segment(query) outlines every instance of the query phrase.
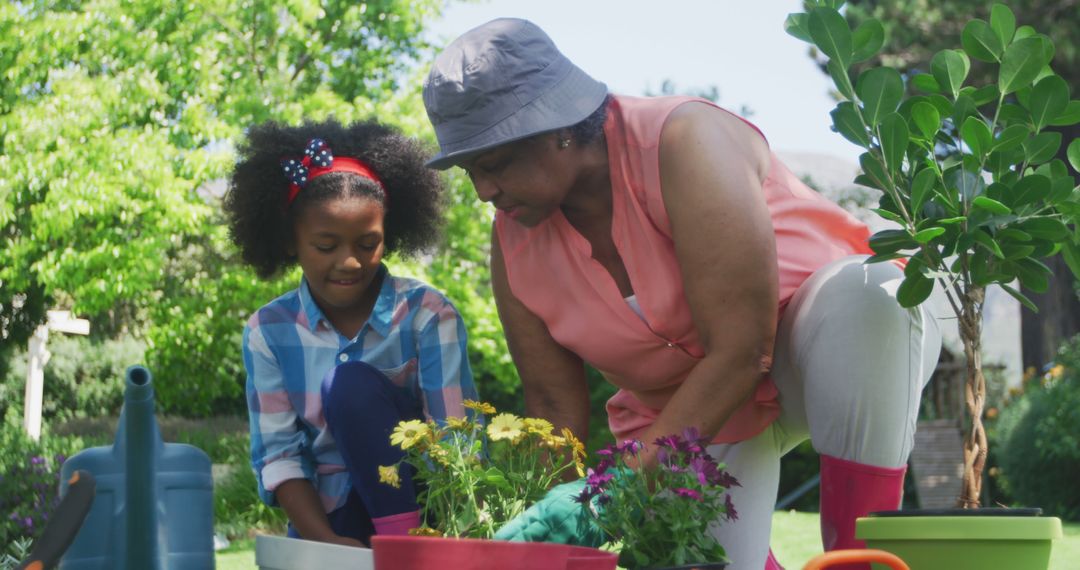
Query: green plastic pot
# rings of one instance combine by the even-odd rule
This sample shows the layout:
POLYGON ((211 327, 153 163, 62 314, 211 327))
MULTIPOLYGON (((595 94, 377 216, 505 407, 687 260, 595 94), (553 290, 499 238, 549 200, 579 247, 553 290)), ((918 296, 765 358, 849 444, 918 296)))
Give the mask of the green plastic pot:
MULTIPOLYGON (((1037 570, 1048 570, 1052 541, 1062 537, 1061 520, 1055 517, 1031 516, 1036 509, 1020 515, 1012 515, 1010 509, 979 509, 975 510, 915 511, 898 511, 872 514, 856 521, 856 537, 866 541, 868 548, 884 550, 899 556, 913 570, 984 570, 990 568, 1037 570)), ((886 568, 875 564, 874 569, 886 568)))

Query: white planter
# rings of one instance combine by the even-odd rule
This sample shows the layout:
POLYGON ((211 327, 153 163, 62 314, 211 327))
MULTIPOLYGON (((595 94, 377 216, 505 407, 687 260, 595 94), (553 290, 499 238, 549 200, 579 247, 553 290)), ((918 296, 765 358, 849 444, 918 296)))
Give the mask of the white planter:
POLYGON ((302 570, 321 569, 374 570, 372 551, 366 548, 358 548, 317 542, 278 536, 258 535, 256 539, 255 552, 255 563, 260 570, 302 570))

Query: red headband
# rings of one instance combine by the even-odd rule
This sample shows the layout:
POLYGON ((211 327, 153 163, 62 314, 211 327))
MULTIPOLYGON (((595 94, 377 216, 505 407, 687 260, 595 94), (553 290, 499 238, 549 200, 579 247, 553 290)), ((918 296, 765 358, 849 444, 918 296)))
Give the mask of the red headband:
POLYGON ((331 172, 347 172, 356 174, 373 181, 385 192, 382 182, 372 169, 366 164, 358 159, 347 157, 334 157, 326 143, 321 139, 312 139, 305 150, 305 156, 301 159, 285 159, 281 161, 284 172, 290 183, 287 204, 291 204, 300 191, 310 180, 331 172))

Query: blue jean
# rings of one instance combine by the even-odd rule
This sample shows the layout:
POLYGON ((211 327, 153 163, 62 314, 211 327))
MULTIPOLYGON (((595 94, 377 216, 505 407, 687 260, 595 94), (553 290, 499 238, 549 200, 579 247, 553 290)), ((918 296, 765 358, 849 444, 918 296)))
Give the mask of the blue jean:
MULTIPOLYGON (((396 464, 405 455, 402 450, 390 444, 390 434, 401 420, 419 419, 423 417, 421 404, 410 392, 393 384, 380 370, 364 362, 354 361, 339 365, 327 373, 322 384, 323 414, 350 476, 352 488, 344 505, 328 514, 330 525, 336 534, 355 538, 367 542, 374 531, 371 519, 399 514, 418 510, 411 466, 403 465, 399 470, 401 485, 398 489, 379 482, 378 467, 396 464)), ((289 536, 298 537, 290 524, 289 536)))

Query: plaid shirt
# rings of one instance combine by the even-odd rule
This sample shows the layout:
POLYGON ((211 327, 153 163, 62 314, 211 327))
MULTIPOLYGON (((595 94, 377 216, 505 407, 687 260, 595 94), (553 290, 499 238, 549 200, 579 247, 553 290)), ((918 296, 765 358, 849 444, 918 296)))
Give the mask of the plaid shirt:
POLYGON ((396 385, 409 390, 421 402, 426 418, 442 422, 448 416, 464 417, 463 399, 477 399, 466 351, 466 331, 458 312, 440 292, 416 280, 392 277, 384 266, 382 285, 371 315, 353 340, 345 337, 335 330, 313 299, 305 279, 298 288, 266 304, 249 319, 243 334, 243 356, 247 374, 246 390, 250 421, 252 463, 258 480, 260 498, 269 505, 277 504, 272 491, 287 479, 307 478, 319 492, 326 513, 343 505, 351 488, 350 477, 322 414, 321 383, 327 372, 339 363, 359 359, 379 369, 396 385))

